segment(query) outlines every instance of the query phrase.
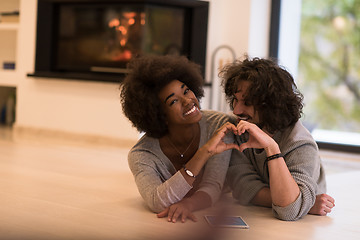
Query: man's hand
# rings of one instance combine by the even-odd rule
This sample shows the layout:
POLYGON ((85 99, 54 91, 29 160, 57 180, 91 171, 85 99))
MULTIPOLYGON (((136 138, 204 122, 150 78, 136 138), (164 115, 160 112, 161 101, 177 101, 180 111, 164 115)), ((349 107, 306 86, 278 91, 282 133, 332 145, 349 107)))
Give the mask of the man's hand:
POLYGON ((318 215, 324 216, 331 212, 331 210, 335 205, 335 200, 330 196, 326 194, 319 194, 321 195, 317 195, 316 198, 315 202, 312 208, 310 209, 309 214, 318 215))
POLYGON ((247 131, 249 134, 249 139, 246 143, 242 143, 240 146, 240 151, 242 151, 247 148, 262 148, 266 150, 271 147, 275 146, 278 148, 277 144, 276 143, 267 133, 262 130, 256 125, 252 123, 242 120, 241 120, 237 126, 239 136, 247 131))
POLYGON ((195 222, 198 220, 192 212, 190 207, 190 203, 186 200, 189 200, 185 198, 184 199, 168 207, 164 210, 156 215, 159 218, 167 217, 168 222, 171 222, 176 223, 177 219, 179 219, 180 217, 181 222, 185 222, 187 218, 195 222))

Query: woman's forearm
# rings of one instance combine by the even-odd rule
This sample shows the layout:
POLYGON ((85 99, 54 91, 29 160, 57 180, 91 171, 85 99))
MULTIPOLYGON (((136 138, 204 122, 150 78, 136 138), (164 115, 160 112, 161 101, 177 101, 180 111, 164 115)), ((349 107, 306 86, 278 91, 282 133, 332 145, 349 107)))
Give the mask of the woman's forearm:
POLYGON ((201 191, 197 191, 191 196, 187 198, 184 198, 184 199, 187 203, 189 207, 189 211, 190 209, 192 212, 210 207, 211 207, 212 203, 211 197, 205 192, 201 191))

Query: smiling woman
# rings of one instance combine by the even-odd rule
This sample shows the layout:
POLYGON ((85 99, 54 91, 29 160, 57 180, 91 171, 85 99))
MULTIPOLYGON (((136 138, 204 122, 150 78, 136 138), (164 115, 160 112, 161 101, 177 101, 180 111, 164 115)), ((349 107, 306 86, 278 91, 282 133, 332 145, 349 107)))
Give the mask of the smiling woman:
POLYGON ((238 145, 234 144, 233 134, 237 131, 234 125, 228 122, 229 118, 226 114, 200 110, 199 100, 203 95, 201 72, 199 66, 183 57, 161 56, 144 56, 131 61, 128 68, 129 72, 123 83, 121 93, 121 101, 124 113, 138 130, 146 133, 130 151, 128 157, 129 166, 134 176, 139 192, 151 210, 157 213, 157 217, 167 217, 169 222, 176 222, 179 218, 183 223, 188 218, 195 221, 194 211, 210 206, 217 201, 221 193, 227 171, 232 148, 238 149, 238 145))

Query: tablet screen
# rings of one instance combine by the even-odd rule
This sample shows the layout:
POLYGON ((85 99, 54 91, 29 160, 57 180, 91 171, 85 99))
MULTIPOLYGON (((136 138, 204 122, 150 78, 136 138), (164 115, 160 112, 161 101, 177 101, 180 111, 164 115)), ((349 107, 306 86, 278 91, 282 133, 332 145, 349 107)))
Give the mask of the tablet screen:
POLYGON ((205 216, 205 218, 210 225, 216 227, 226 227, 245 228, 250 228, 242 218, 241 216, 213 216, 207 215, 209 216, 205 216))

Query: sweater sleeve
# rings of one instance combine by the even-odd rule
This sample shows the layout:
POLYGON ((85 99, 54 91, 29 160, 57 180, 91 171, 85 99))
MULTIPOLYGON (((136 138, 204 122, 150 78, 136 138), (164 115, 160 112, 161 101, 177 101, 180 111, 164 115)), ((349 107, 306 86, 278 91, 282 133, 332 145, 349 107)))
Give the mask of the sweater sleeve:
POLYGON ((205 164, 204 175, 197 191, 202 191, 207 193, 210 197, 213 205, 220 198, 225 180, 230 160, 231 150, 228 150, 224 152, 216 155, 209 159, 206 165, 205 164))
MULTIPOLYGON (((220 197, 224 184, 230 160, 232 150, 228 150, 213 156, 209 159, 204 167, 204 173, 201 182, 197 191, 201 191, 207 193, 210 197, 213 205, 220 197)), ((212 111, 208 111, 204 113, 206 120, 206 135, 204 143, 208 141, 219 128, 224 124, 229 121, 229 115, 222 113, 212 111)), ((224 142, 229 143, 234 143, 234 136, 232 133, 228 133, 224 138, 224 142)))
POLYGON ((250 202, 261 189, 265 187, 269 187, 268 183, 264 183, 252 164, 248 158, 243 153, 233 149, 226 180, 232 191, 233 197, 238 200, 241 204, 246 205, 250 204, 250 202))
POLYGON ((306 143, 301 145, 290 152, 286 153, 284 157, 288 168, 292 176, 298 185, 300 190, 300 194, 295 201, 286 207, 282 207, 274 205, 272 207, 274 216, 282 220, 292 221, 297 220, 307 214, 315 202, 316 194, 317 192, 318 180, 321 176, 321 169, 320 159, 318 155, 317 147, 314 144, 306 143))
POLYGON ((192 187, 187 183, 182 174, 178 171, 173 175, 160 167, 155 163, 160 162, 155 155, 149 152, 143 151, 131 151, 128 156, 129 167, 133 174, 140 194, 148 206, 152 211, 157 213, 162 211, 167 207, 179 201, 189 192, 192 187))

